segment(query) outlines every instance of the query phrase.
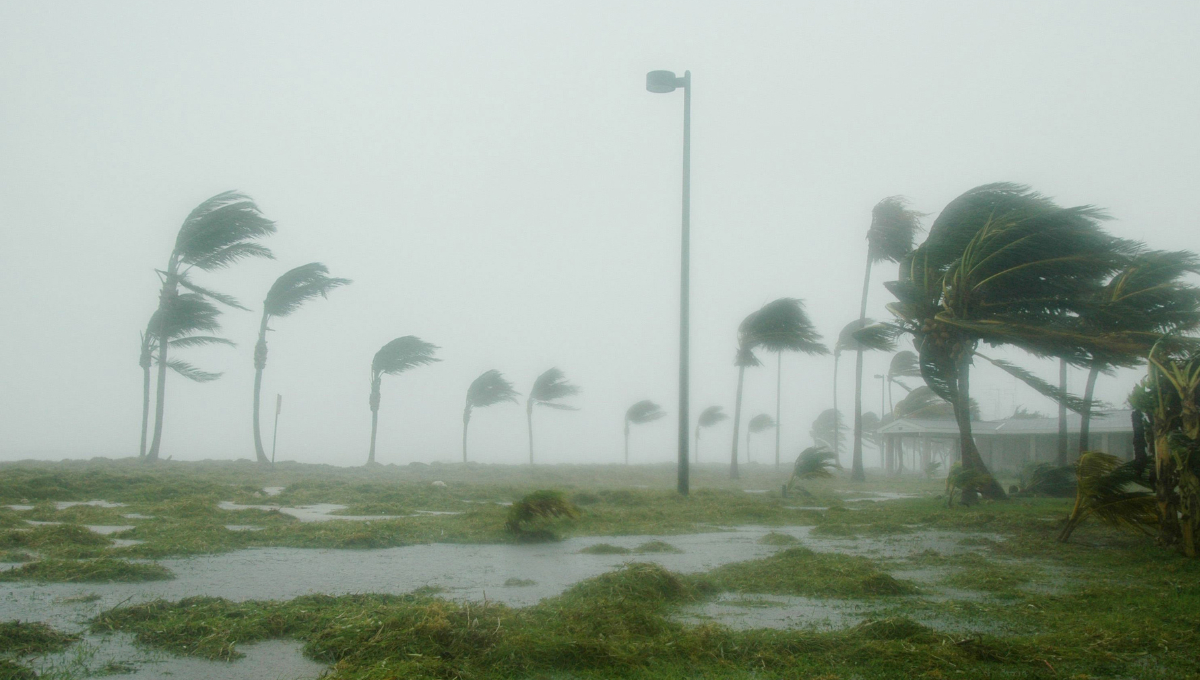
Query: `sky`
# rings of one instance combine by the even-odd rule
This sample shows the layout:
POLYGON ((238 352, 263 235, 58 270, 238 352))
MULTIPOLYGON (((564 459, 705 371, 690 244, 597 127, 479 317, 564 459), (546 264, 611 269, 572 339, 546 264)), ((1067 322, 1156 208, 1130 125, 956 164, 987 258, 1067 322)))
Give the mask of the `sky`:
MULTIPOLYGON (((632 461, 666 463, 675 457, 682 93, 648 94, 646 71, 692 71, 692 414, 709 405, 734 406, 736 326, 744 316, 776 297, 799 297, 827 340, 857 315, 871 207, 885 196, 902 195, 930 218, 959 193, 994 180, 1025 183, 1067 205, 1095 204, 1111 212, 1110 231, 1161 249, 1197 248, 1192 205, 1200 177, 1198 4, 1189 2, 353 2, 114 2, 0 2, 0 286, 5 290, 0 350, 0 460, 136 456, 141 412, 138 338, 157 302, 158 280, 184 216, 201 201, 226 189, 245 191, 279 227, 267 244, 277 257, 197 277, 205 285, 236 296, 254 311, 225 313, 222 332, 238 346, 187 350, 186 360, 225 375, 208 385, 168 379, 163 454, 178 460, 251 458, 252 357, 263 296, 277 275, 316 260, 354 283, 273 324, 263 390, 267 442, 274 395, 283 394, 278 459, 352 466, 365 462, 370 429, 369 366, 376 349, 397 336, 414 335, 439 346, 442 362, 383 380, 377 458, 382 464, 460 460, 465 388, 482 371, 498 368, 526 395, 536 375, 555 365, 583 389, 575 411, 537 410, 534 422, 538 463, 619 463, 624 409, 641 398, 658 401, 670 416, 633 432, 632 461)), ((810 422, 833 402, 832 358, 784 355, 781 433, 785 460, 810 443, 810 422)), ((529 458, 523 403, 477 410, 471 424, 471 460, 520 464, 529 458)), ((986 418, 1003 417, 1018 405, 1051 413, 1052 403, 994 369, 978 367, 971 382, 986 418)), ((775 362, 747 372, 745 416, 775 411, 775 362)), ((874 268, 868 315, 885 319, 894 264, 874 268)), ((1097 397, 1119 406, 1139 376, 1132 370, 1099 380, 1097 397)), ((867 355, 864 406, 878 412, 885 356, 867 355)), ((700 461, 729 461, 728 424, 705 432, 700 461)), ((840 405, 851 409, 853 359, 841 362, 840 405)), ((1056 364, 1010 352, 1005 355, 1053 380, 1056 364)), ((763 434, 750 455, 758 462, 773 459, 773 436, 763 434)), ((1070 387, 1081 391, 1084 374, 1073 370, 1070 387)))

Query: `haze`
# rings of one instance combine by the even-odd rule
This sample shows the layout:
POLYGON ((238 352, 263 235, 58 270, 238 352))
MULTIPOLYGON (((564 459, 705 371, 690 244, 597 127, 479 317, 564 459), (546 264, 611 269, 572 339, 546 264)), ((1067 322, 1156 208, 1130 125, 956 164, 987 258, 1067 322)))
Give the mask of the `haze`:
MULTIPOLYGON (((204 386, 170 378, 163 453, 178 460, 254 458, 250 426, 253 350, 263 295, 277 275, 314 260, 355 283, 273 325, 263 404, 283 393, 278 459, 354 466, 367 460, 369 361, 382 343, 410 333, 440 346, 441 363, 384 380, 377 460, 384 464, 458 460, 464 391, 478 373, 497 367, 525 394, 536 375, 555 365, 584 390, 576 412, 541 411, 537 417, 539 463, 620 462, 623 413, 631 402, 653 398, 672 414, 635 434, 635 462, 669 462, 675 454, 681 96, 647 94, 644 73, 660 68, 693 73, 693 414, 713 403, 733 408, 735 327, 745 315, 778 296, 800 297, 828 341, 856 315, 871 207, 884 196, 902 194, 931 215, 971 186, 996 181, 1024 182, 1068 205, 1091 203, 1111 211, 1110 231, 1160 249, 1195 249, 1194 196, 1200 177, 1198 4, 1082 2, 740 3, 5 3, 0 6, 0 229, 3 235, 4 330, 0 337, 0 459, 136 456, 141 403, 138 335, 157 304, 158 280, 182 219, 199 202, 229 188, 249 193, 280 228, 267 244, 278 256, 198 278, 255 309, 223 315, 224 334, 239 346, 188 351, 188 360, 225 376, 204 386)), ((832 358, 784 356, 784 456, 808 444, 811 420, 831 403, 832 358)), ((479 411, 472 420, 472 459, 487 463, 521 463, 527 455, 523 408, 507 405, 479 411)), ((1052 403, 996 371, 979 365, 973 383, 985 417, 1003 417, 1018 404, 1052 414, 1052 403)), ((774 410, 774 361, 748 373, 745 416, 774 410)), ((1126 371, 1098 383, 1097 397, 1121 405, 1139 372, 1126 371)), ((883 356, 867 355, 864 409, 878 411, 883 356)), ((869 316, 882 318, 895 265, 876 267, 869 316)), ((714 429, 702 445, 701 462, 728 461, 728 424, 714 429)), ((842 372, 841 408, 851 409, 852 370, 842 372)), ((1054 364, 1021 358, 1053 379, 1054 364)), ((765 440, 753 457, 767 460, 765 440)))

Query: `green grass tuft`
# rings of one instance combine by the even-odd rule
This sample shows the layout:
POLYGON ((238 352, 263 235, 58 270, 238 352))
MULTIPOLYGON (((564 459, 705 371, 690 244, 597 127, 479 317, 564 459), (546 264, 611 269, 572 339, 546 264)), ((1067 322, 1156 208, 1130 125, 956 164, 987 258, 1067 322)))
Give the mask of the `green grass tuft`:
POLYGON ((606 543, 598 543, 582 548, 579 552, 583 554, 606 555, 624 555, 631 554, 632 551, 628 548, 621 547, 606 543))
POLYGON ((166 568, 154 563, 136 563, 123 560, 107 558, 100 558, 93 560, 73 560, 45 559, 9 569, 0 571, 0 581, 75 582, 101 583, 106 582, 137 582, 167 580, 174 578, 173 574, 166 568))

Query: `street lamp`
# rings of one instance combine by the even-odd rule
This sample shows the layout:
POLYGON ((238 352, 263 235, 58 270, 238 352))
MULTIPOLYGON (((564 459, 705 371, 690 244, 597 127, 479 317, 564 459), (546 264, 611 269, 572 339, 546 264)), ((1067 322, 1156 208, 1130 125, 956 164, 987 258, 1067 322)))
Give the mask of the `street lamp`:
POLYGON ((658 70, 647 73, 646 88, 651 93, 670 93, 681 86, 684 90, 683 153, 680 315, 680 336, 678 458, 678 474, 677 489, 680 494, 687 495, 689 491, 688 444, 689 416, 689 317, 690 273, 689 243, 690 237, 690 136, 691 76, 690 71, 685 71, 683 77, 676 77, 673 71, 658 70))

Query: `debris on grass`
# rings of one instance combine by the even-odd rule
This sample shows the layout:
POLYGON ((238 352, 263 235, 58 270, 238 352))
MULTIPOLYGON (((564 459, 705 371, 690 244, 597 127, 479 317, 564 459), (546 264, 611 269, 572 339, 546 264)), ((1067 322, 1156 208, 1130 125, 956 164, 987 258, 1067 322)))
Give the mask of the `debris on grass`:
POLYGON ((762 559, 725 565, 697 578, 708 583, 713 590, 747 593, 825 597, 858 598, 913 594, 919 591, 913 584, 896 579, 881 571, 872 560, 862 557, 833 553, 819 553, 803 547, 793 547, 762 559))
POLYGON ((4 653, 19 657, 23 656, 40 655, 62 651, 80 639, 76 636, 59 631, 45 623, 39 622, 6 621, 0 623, 0 649, 4 653))
POLYGON ((604 555, 626 555, 632 552, 629 548, 621 547, 606 543, 598 543, 583 548, 579 552, 583 554, 604 555))
POLYGON ((137 563, 124 560, 108 558, 99 558, 91 560, 79 560, 45 559, 0 571, 0 581, 75 582, 101 583, 106 582, 137 582, 167 580, 174 578, 173 574, 166 568, 154 563, 137 563))
POLYGON ((762 545, 779 546, 790 546, 797 545, 801 542, 793 536, 777 532, 770 532, 760 538, 757 542, 762 545))
POLYGON ((640 544, 633 549, 633 553, 638 554, 654 554, 658 553, 663 554, 667 553, 672 554, 681 554, 683 551, 675 546, 663 541, 657 540, 653 540, 640 544))
POLYGON ((525 579, 514 577, 510 577, 504 582, 504 586, 509 587, 528 587, 537 585, 537 581, 530 579, 525 579))

